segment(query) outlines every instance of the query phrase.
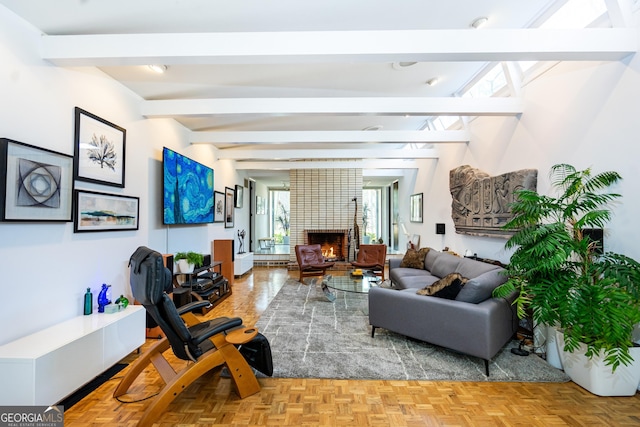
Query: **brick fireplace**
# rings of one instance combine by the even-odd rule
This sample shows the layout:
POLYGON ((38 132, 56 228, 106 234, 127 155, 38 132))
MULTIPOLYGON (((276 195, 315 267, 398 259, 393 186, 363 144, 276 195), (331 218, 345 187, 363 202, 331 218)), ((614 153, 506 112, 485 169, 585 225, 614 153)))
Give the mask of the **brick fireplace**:
POLYGON ((337 230, 335 229, 320 229, 316 230, 312 229, 308 229, 304 231, 306 236, 305 244, 320 244, 322 249, 323 255, 327 261, 346 261, 348 254, 348 229, 337 230))
POLYGON ((308 231, 324 231, 337 232, 342 235, 335 243, 341 242, 340 248, 334 246, 334 254, 338 249, 342 251, 341 256, 345 262, 352 261, 354 257, 354 248, 353 241, 348 254, 346 233, 354 228, 354 215, 361 230, 362 228, 362 169, 354 168, 342 169, 290 169, 290 265, 297 267, 295 252, 295 244, 305 244, 309 242, 308 231), (355 216, 355 203, 351 200, 355 197, 358 201, 358 212, 355 216))

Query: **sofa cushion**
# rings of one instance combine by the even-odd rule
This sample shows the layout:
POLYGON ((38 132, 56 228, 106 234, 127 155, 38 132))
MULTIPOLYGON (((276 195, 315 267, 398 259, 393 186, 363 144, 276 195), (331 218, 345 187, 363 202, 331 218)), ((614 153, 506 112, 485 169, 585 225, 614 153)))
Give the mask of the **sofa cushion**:
POLYGON ((424 260, 429 248, 423 248, 419 250, 409 248, 406 252, 400 265, 400 267, 405 267, 419 269, 424 269, 424 260))
POLYGON ((412 289, 414 290, 421 289, 433 283, 439 279, 438 277, 431 275, 428 271, 424 270, 410 269, 402 269, 398 268, 397 270, 411 270, 415 272, 423 272, 423 274, 415 275, 417 274, 410 274, 395 276, 395 279, 390 272, 390 277, 396 288, 401 289, 412 289))
POLYGON ((417 291, 417 294, 421 295, 432 296, 448 299, 455 299, 464 284, 468 279, 464 278, 458 273, 452 273, 438 280, 432 284, 424 288, 417 291))
POLYGON ((483 274, 489 271, 500 269, 501 267, 483 262, 467 258, 462 258, 457 268, 456 272, 458 272, 464 277, 470 278, 474 278, 483 274))
POLYGON ((432 248, 430 248, 425 258, 425 269, 431 271, 433 267, 433 264, 438 257, 438 256, 442 253, 432 248))
POLYGON ((504 268, 499 268, 494 270, 489 271, 469 280, 455 298, 458 301, 473 303, 479 303, 490 298, 494 289, 505 282, 507 279, 504 268))
POLYGON ((457 256, 442 252, 438 256, 434 261, 431 269, 431 273, 436 276, 442 278, 451 273, 458 272, 457 268, 462 258, 457 256))

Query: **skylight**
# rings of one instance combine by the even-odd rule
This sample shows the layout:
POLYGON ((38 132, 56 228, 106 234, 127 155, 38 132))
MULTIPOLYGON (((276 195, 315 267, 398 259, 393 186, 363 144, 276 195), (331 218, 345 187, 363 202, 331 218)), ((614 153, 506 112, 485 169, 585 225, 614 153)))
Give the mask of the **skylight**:
POLYGON ((495 66, 485 73, 479 81, 461 95, 464 97, 478 98, 485 97, 490 97, 497 93, 501 89, 506 86, 506 79, 501 64, 496 64, 495 66))
POLYGON ((540 28, 555 29, 569 29, 584 28, 590 25, 598 18, 608 11, 607 10, 604 0, 570 0, 548 19, 540 25, 540 28))

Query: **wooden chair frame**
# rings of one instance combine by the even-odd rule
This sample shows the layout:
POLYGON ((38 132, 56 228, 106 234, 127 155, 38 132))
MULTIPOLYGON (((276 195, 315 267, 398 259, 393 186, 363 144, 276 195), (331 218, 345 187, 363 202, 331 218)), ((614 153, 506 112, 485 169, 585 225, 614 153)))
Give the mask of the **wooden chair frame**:
POLYGON ((222 317, 200 321, 192 312, 209 305, 209 301, 197 301, 177 308, 165 290, 171 283, 173 274, 164 266, 161 254, 141 245, 130 258, 130 283, 134 298, 139 301, 166 335, 152 346, 131 365, 113 394, 117 398, 127 393, 133 383, 147 367, 153 366, 165 384, 146 409, 138 423, 139 427, 150 427, 171 402, 184 390, 201 376, 215 368, 226 365, 240 397, 244 398, 257 392, 261 389, 252 369, 247 361, 236 346, 248 343, 258 335, 257 329, 244 327, 240 318, 222 317), (164 354, 170 348, 177 359, 187 361, 186 366, 178 371, 174 368, 164 354))
MULTIPOLYGON (((254 328, 241 327, 228 333, 224 332, 214 335, 210 339, 216 347, 201 355, 195 363, 188 363, 186 367, 179 371, 175 370, 163 353, 172 347, 166 337, 154 344, 131 364, 128 370, 113 394, 114 399, 126 394, 140 374, 150 365, 154 367, 164 382, 164 386, 145 411, 137 426, 142 427, 151 426, 166 409, 169 404, 185 389, 196 380, 211 370, 222 365, 226 365, 237 390, 238 395, 243 398, 259 392, 261 388, 252 369, 235 346, 246 343, 257 335, 258 331, 254 328)), ((195 325, 201 322, 190 312, 180 314, 188 327, 195 325)), ((195 309, 190 305, 200 305, 204 302, 197 302, 184 307, 188 309, 195 309)))

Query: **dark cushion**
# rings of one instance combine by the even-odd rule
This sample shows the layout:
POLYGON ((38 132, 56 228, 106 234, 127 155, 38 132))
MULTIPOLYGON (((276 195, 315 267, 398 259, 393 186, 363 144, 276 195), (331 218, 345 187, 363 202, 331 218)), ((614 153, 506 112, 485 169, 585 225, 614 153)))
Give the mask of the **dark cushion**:
POLYGON ((463 287, 467 280, 458 273, 452 273, 423 288, 417 291, 417 294, 421 295, 432 296, 448 299, 455 299, 456 297, 463 287))
POLYGON ((429 248, 423 248, 417 251, 414 249, 407 249, 407 250, 399 267, 404 267, 420 269, 424 269, 424 260, 426 255, 429 251, 429 248))
POLYGON ((487 272, 468 281, 464 286, 455 299, 459 301, 474 303, 479 303, 490 298, 494 289, 498 286, 506 282, 507 278, 504 269, 501 268, 487 272))

